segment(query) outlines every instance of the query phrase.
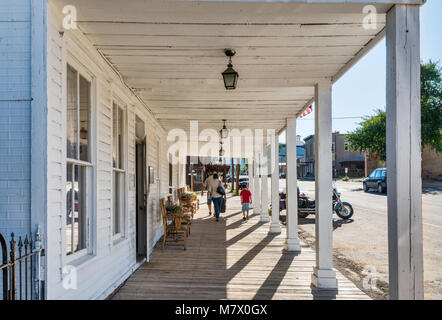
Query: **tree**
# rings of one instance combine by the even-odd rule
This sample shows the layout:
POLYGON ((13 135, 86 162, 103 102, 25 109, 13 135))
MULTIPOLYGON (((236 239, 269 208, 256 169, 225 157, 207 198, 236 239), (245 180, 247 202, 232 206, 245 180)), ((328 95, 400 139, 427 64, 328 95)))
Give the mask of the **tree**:
POLYGON ((431 61, 431 60, 427 63, 421 65, 421 108, 422 130, 422 147, 429 146, 436 150, 437 152, 442 153, 442 69, 437 65, 439 64, 431 61))
MULTIPOLYGON (((442 154, 442 74, 441 69, 438 64, 430 60, 429 62, 421 65, 421 107, 422 139, 422 148, 426 146, 431 147, 442 154)), ((382 110, 378 109, 373 116, 364 117, 358 128, 347 135, 346 139, 350 144, 350 148, 355 151, 366 152, 379 155, 381 161, 386 161, 386 112, 382 110)))
POLYGON ((357 129, 346 136, 347 141, 350 143, 349 148, 355 151, 365 152, 379 155, 381 161, 386 161, 386 112, 382 110, 378 109, 374 116, 368 116, 363 118, 363 121, 357 129))
POLYGON ((279 154, 281 154, 283 152, 284 148, 284 144, 280 143, 279 144, 279 154))

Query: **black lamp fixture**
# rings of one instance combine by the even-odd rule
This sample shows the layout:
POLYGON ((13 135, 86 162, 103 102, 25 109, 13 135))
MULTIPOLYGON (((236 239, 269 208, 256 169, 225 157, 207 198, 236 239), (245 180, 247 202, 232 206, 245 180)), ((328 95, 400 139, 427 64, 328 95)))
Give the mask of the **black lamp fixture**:
POLYGON ((221 120, 224 122, 223 127, 220 131, 221 137, 223 139, 227 139, 229 135, 229 131, 226 126, 226 121, 225 119, 221 120))
POLYGON ((239 77, 239 75, 233 68, 232 62, 232 58, 236 53, 236 51, 232 49, 225 49, 225 53, 229 58, 229 62, 228 67, 222 74, 226 90, 232 90, 236 89, 237 82, 239 77))

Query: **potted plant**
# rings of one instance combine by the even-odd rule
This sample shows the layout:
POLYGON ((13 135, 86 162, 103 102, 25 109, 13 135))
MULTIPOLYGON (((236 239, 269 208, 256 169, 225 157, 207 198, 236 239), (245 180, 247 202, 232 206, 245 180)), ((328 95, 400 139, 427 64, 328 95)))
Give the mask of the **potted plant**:
POLYGON ((197 198, 197 196, 195 192, 183 192, 180 196, 180 201, 186 204, 190 204, 196 200, 197 198))
POLYGON ((176 204, 173 204, 166 206, 166 212, 172 214, 176 214, 180 212, 180 206, 176 204))

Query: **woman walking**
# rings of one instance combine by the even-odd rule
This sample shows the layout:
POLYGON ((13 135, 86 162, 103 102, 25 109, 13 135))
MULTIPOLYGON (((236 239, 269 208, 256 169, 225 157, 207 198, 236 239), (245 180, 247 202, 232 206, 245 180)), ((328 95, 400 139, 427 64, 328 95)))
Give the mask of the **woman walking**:
POLYGON ((223 205, 223 200, 226 201, 226 193, 222 183, 217 173, 214 173, 212 178, 208 183, 208 190, 211 194, 212 201, 214 205, 215 212, 215 216, 217 223, 219 220, 219 216, 221 211, 222 203, 223 205))

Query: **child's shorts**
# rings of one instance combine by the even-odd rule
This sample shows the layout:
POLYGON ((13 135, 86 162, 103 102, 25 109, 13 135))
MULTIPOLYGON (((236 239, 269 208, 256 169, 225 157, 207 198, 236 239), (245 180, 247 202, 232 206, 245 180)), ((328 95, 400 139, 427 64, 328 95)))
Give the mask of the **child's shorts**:
POLYGON ((248 203, 243 203, 242 206, 242 211, 249 211, 250 209, 250 204, 248 203))

